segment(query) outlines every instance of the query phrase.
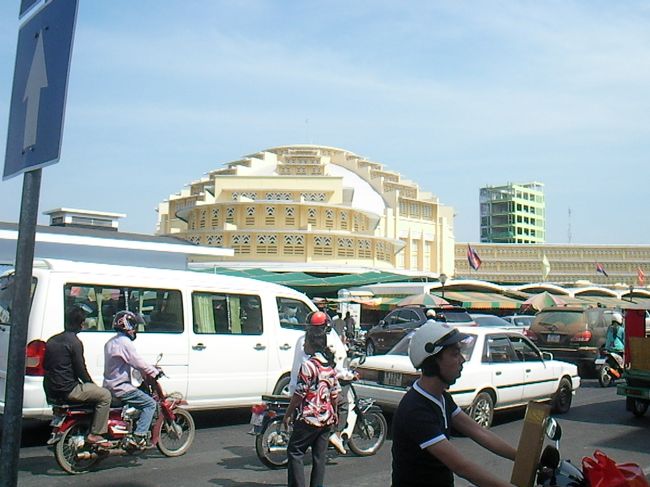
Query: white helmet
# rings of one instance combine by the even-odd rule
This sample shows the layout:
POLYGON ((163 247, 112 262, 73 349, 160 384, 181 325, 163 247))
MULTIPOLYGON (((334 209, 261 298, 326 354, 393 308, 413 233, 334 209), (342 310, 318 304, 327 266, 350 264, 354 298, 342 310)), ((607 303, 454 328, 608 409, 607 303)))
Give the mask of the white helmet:
POLYGON ((623 320, 622 315, 620 312, 616 312, 616 311, 612 313, 611 322, 613 323, 615 322, 621 325, 623 324, 623 320))
POLYGON ((409 346, 409 357, 414 367, 418 370, 426 358, 435 355, 441 351, 446 347, 462 341, 469 337, 469 335, 459 332, 459 330, 445 323, 439 322, 427 322, 416 330, 411 339, 409 346))

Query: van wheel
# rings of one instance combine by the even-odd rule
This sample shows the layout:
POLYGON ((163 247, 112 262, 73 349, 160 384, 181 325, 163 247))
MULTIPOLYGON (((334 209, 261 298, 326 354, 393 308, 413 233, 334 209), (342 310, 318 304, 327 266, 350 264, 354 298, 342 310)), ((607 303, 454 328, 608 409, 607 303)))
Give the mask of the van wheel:
POLYGON ((289 396, 290 394, 289 388, 290 380, 290 376, 284 376, 279 380, 274 389, 273 392, 274 395, 278 395, 289 396))
POLYGON ((572 401, 573 394, 572 393, 572 385, 570 381, 566 378, 562 378, 555 394, 552 401, 552 411, 557 414, 562 414, 567 413, 570 409, 572 401))
POLYGON ((627 409, 631 411, 636 417, 640 417, 644 416, 648 409, 649 404, 645 401, 634 398, 627 397, 626 400, 627 404, 627 409))

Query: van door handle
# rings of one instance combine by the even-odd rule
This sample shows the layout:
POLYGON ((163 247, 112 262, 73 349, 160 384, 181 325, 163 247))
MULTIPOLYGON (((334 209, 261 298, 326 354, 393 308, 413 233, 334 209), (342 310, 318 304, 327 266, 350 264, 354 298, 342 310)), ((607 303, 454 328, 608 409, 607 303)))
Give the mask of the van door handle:
POLYGON ((531 371, 531 369, 526 369, 526 373, 530 373, 531 371))
POLYGON ((265 350, 266 348, 267 347, 261 344, 262 343, 257 343, 254 348, 254 349, 258 351, 265 350))
POLYGON ((203 343, 199 343, 193 346, 192 345, 192 349, 202 351, 200 350, 204 350, 206 347, 203 343))
POLYGON ((285 344, 280 346, 279 349, 285 351, 291 349, 291 345, 285 343, 285 344))
POLYGON ((502 373, 501 371, 497 371, 496 370, 495 375, 499 376, 503 374, 502 373))

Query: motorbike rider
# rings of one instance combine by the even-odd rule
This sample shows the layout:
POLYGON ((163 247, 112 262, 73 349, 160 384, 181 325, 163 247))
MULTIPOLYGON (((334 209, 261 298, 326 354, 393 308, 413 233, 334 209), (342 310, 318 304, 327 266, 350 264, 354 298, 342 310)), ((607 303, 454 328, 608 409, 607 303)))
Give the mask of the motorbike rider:
POLYGON ((63 332, 53 336, 47 341, 44 362, 45 374, 43 384, 48 401, 61 402, 90 403, 94 405, 95 410, 89 434, 86 439, 87 443, 100 444, 108 442, 102 435, 106 433, 111 400, 111 393, 106 389, 98 386, 94 383, 87 370, 84 355, 84 347, 77 335, 86 319, 86 312, 75 305, 66 314, 63 332))
POLYGON ((617 362, 622 369, 623 365, 623 359, 625 344, 625 332, 621 313, 616 311, 612 313, 611 323, 607 330, 606 339, 604 346, 605 351, 610 353, 611 355, 617 362))
POLYGON ((115 315, 112 327, 118 333, 107 341, 104 348, 104 386, 123 402, 142 411, 136 423, 135 429, 128 441, 137 448, 145 448, 147 444, 147 437, 156 408, 156 402, 148 395, 134 386, 131 382, 132 368, 137 370, 144 376, 157 377, 162 373, 159 369, 145 362, 137 352, 133 342, 136 338, 138 325, 143 324, 144 321, 141 316, 130 311, 120 311, 115 315))
POLYGON ((447 390, 460 376, 465 359, 461 352, 461 342, 472 338, 443 322, 427 322, 417 329, 410 342, 409 357, 414 367, 421 370, 421 376, 404 395, 393 417, 392 474, 392 487, 454 486, 454 473, 479 487, 493 486, 497 487, 512 486, 497 477, 456 448, 450 440, 451 427, 480 445, 498 455, 511 460, 515 459, 516 450, 491 431, 480 426, 458 407, 447 390))

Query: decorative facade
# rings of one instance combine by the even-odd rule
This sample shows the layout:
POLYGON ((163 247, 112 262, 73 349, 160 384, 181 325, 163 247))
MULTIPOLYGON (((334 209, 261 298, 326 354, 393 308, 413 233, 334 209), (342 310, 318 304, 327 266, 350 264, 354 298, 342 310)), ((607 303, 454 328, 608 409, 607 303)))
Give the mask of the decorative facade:
POLYGON ((476 279, 505 284, 531 283, 544 281, 564 285, 582 281, 604 286, 628 288, 630 286, 637 288, 646 287, 650 278, 650 246, 644 245, 528 244, 530 245, 485 243, 471 243, 471 247, 478 253, 482 262, 477 272, 469 267, 467 257, 468 243, 455 243, 455 279, 476 279), (607 275, 596 270, 599 263, 607 275), (639 276, 647 276, 643 284, 639 283, 639 276), (549 266, 544 266, 544 256, 549 266))
POLYGON ((532 182, 533 183, 515 184, 509 183, 504 186, 488 186, 480 189, 480 242, 503 243, 545 243, 545 203, 542 183, 532 182))
POLYGON ((351 266, 412 271, 427 273, 453 273, 454 257, 453 209, 440 203, 434 195, 421 191, 417 184, 375 162, 342 149, 312 145, 295 145, 272 148, 229 163, 187 186, 159 205, 157 234, 176 236, 198 244, 235 249, 235 256, 224 261, 307 263, 325 266, 351 266))

